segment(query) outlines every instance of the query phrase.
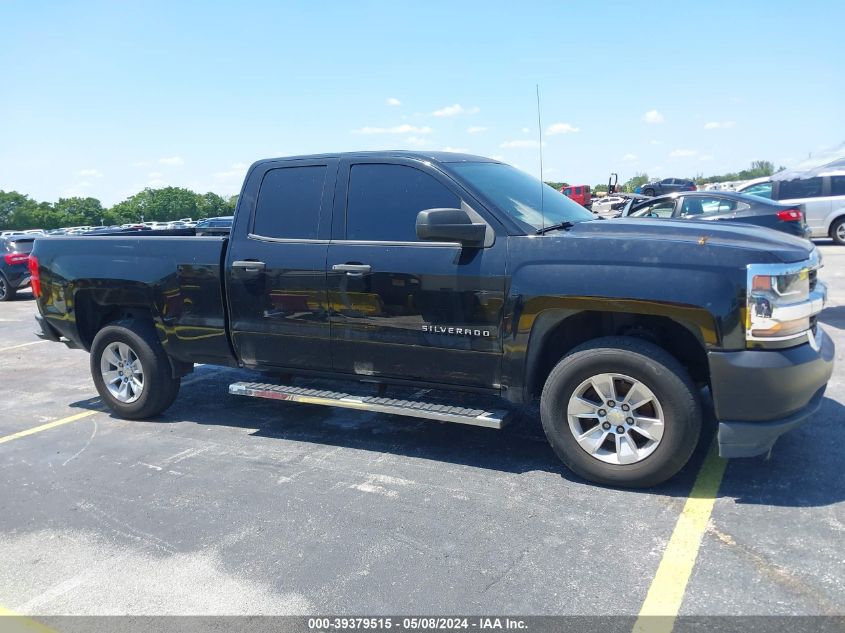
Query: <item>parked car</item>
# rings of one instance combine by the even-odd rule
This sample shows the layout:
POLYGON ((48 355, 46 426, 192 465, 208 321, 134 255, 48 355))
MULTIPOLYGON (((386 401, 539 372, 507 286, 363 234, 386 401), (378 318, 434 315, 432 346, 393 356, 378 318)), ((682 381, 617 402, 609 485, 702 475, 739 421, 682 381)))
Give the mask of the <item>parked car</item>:
POLYGON ((525 173, 495 160, 449 152, 363 152, 258 161, 247 172, 230 237, 62 237, 37 240, 30 263, 43 338, 90 350, 92 379, 104 403, 120 418, 142 419, 157 415, 175 402, 181 380, 198 362, 296 374, 319 374, 354 383, 417 386, 498 396, 504 410, 457 398, 450 404, 353 393, 362 385, 327 391, 251 381, 230 384, 230 394, 382 412, 495 428, 506 423, 508 405, 539 400, 541 422, 553 450, 575 473, 613 486, 651 486, 674 475, 691 457, 702 431, 701 386, 709 385, 722 457, 766 455, 781 433, 817 418, 835 354, 833 343, 815 319, 825 305, 826 287, 816 276, 821 257, 811 242, 757 227, 731 223, 627 220, 596 221, 594 215, 525 173))
POLYGON ((673 178, 665 178, 665 179, 649 182, 641 187, 641 194, 652 197, 674 192, 683 191, 696 191, 697 187, 692 180, 673 178))
POLYGON ((196 235, 200 236, 207 235, 228 235, 231 230, 234 216, 219 216, 198 221, 195 227, 196 235))
POLYGON ((629 207, 626 211, 627 217, 685 219, 739 222, 773 229, 804 238, 810 238, 810 230, 805 221, 804 214, 800 206, 783 204, 764 199, 728 191, 705 191, 668 194, 629 207))
POLYGON ((562 187, 559 191, 582 206, 587 207, 591 204, 591 190, 589 185, 574 185, 562 187))
POLYGON ((638 204, 643 201, 652 199, 646 196, 630 193, 617 194, 594 200, 591 206, 591 211, 596 214, 604 218, 611 218, 618 217, 632 204, 638 204))
POLYGON ((4 237, 0 237, 0 302, 13 299, 17 291, 29 285, 30 277, 28 266, 29 255, 33 247, 35 236, 22 234, 14 234, 4 237))

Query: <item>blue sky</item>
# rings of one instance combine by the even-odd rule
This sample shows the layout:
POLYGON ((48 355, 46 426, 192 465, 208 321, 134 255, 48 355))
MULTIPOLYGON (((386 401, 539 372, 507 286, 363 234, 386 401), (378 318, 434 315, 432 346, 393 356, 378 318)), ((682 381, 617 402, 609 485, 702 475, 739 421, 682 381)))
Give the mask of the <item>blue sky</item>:
POLYGON ((541 84, 546 179, 595 184, 615 170, 622 181, 640 170, 661 177, 718 173, 742 168, 759 158, 790 166, 845 139, 845 86, 841 37, 845 4, 832 2, 456 2, 172 2, 6 2, 0 3, 0 82, 0 189, 21 191, 43 201, 71 195, 91 195, 110 205, 147 186, 175 185, 224 194, 237 194, 245 167, 258 158, 306 153, 385 148, 458 149, 503 159, 536 175, 538 168, 535 84, 541 84))

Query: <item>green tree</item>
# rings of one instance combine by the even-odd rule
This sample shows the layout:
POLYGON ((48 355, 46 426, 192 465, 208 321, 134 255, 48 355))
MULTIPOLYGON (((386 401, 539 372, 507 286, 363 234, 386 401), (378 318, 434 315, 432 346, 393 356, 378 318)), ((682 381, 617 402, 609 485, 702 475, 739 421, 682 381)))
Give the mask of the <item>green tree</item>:
POLYGON ((159 189, 147 188, 140 192, 113 206, 110 215, 122 222, 150 221, 170 221, 185 217, 197 218, 200 205, 198 194, 187 189, 176 187, 167 187, 159 189))
POLYGON ((39 209, 39 204, 24 194, 14 191, 7 192, 0 190, 0 228, 5 230, 34 228, 37 226, 31 223, 37 219, 39 209))
POLYGON ((72 197, 70 198, 61 198, 53 205, 38 227, 46 229, 73 226, 96 226, 106 222, 104 210, 100 201, 92 197, 72 197))
POLYGON ((649 182, 649 178, 647 173, 641 173, 637 172, 633 177, 629 179, 621 186, 621 190, 630 193, 635 191, 636 187, 641 186, 649 182))

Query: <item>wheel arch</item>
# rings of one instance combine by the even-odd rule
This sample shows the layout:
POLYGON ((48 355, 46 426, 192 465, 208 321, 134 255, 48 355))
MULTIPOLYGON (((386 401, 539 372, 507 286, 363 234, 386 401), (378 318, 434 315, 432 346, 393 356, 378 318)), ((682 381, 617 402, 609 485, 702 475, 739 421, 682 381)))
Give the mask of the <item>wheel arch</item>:
POLYGON ((575 347, 594 339, 609 336, 627 336, 647 340, 666 350, 684 366, 696 384, 709 384, 709 365, 706 351, 708 344, 715 343, 715 329, 710 315, 699 315, 694 319, 658 313, 602 310, 586 310, 574 312, 562 309, 550 309, 538 315, 531 330, 526 356, 522 400, 529 401, 539 396, 547 377, 558 362, 575 347))
MULTIPOLYGON (((111 297, 108 292, 99 292, 95 289, 83 289, 74 293, 74 310, 77 333, 80 345, 89 353, 95 337, 104 327, 123 321, 135 321, 148 324, 155 330, 158 341, 163 345, 166 340, 163 329, 158 327, 160 320, 154 310, 149 307, 153 302, 143 305, 143 297, 125 296, 121 298, 111 297)), ((194 364, 175 359, 166 352, 174 378, 184 376, 192 371, 194 364)))

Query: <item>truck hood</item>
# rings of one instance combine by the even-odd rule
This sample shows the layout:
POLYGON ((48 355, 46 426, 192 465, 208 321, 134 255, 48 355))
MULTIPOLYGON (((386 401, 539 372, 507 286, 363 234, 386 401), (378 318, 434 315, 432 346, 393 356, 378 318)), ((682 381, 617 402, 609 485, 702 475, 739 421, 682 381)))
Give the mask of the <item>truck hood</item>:
POLYGON ((644 249, 657 248, 656 254, 681 246, 691 259, 700 259, 705 252, 710 253, 731 251, 731 261, 740 258, 749 263, 789 263, 807 260, 814 248, 813 244, 805 240, 769 229, 736 223, 662 219, 621 218, 612 220, 580 222, 568 230, 568 236, 575 238, 602 239, 614 242, 617 248, 642 255, 644 249))

